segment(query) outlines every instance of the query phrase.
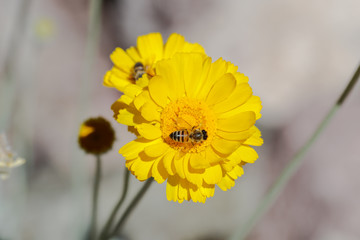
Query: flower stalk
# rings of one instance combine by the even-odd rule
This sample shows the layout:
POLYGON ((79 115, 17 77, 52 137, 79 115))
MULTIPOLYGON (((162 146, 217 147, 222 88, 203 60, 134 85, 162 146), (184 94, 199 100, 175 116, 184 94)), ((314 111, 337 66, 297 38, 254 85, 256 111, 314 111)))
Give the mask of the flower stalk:
POLYGON ((89 18, 88 27, 85 50, 85 55, 83 69, 81 81, 81 87, 82 91, 80 92, 79 101, 79 109, 83 109, 83 112, 86 112, 88 106, 86 103, 88 102, 91 91, 92 91, 93 85, 89 79, 91 79, 93 75, 93 69, 97 54, 99 45, 99 41, 101 29, 101 22, 102 0, 90 0, 89 18))
POLYGON ((95 240, 96 239, 97 231, 97 211, 99 190, 101 175, 101 160, 100 155, 96 155, 96 159, 95 176, 93 188, 92 210, 91 223, 90 234, 90 238, 91 240, 95 240))
POLYGON ((114 229, 110 235, 107 236, 109 237, 104 239, 109 239, 113 236, 114 236, 121 231, 121 229, 126 221, 131 212, 132 212, 144 195, 147 190, 148 190, 150 186, 153 181, 153 178, 148 178, 145 183, 141 189, 139 191, 130 204, 125 211, 116 225, 114 229))
POLYGON ((230 238, 232 240, 240 240, 245 239, 250 232, 256 224, 272 205, 288 182, 301 165, 304 156, 326 127, 337 111, 344 102, 355 85, 359 78, 360 74, 360 64, 352 78, 343 92, 339 98, 321 123, 313 134, 300 150, 297 152, 284 169, 280 175, 270 189, 263 200, 260 203, 253 214, 248 220, 243 227, 230 238))
POLYGON ((102 231, 100 235, 100 239, 106 239, 106 237, 111 227, 115 217, 118 211, 122 205, 127 195, 128 186, 130 173, 126 167, 125 169, 124 182, 123 191, 121 197, 116 205, 113 210, 108 220, 107 221, 105 226, 102 231))

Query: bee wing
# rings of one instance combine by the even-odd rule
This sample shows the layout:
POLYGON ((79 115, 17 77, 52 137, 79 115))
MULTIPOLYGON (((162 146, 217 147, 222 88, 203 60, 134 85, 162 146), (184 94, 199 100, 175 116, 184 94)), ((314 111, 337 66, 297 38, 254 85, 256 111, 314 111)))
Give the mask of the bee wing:
POLYGON ((184 119, 183 118, 179 118, 178 117, 177 122, 178 129, 187 129, 191 130, 193 127, 193 125, 184 119))

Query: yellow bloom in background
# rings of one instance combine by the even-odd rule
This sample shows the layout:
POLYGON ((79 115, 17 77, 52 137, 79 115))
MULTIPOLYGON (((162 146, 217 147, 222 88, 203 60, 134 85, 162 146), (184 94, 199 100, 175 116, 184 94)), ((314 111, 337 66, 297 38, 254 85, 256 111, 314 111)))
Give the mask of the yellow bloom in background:
POLYGON ((46 40, 54 36, 55 34, 55 24, 53 20, 49 18, 41 18, 36 21, 35 29, 35 33, 39 40, 46 40))
POLYGON ((258 146, 262 145, 261 133, 255 125, 256 120, 260 118, 261 102, 259 97, 252 95, 252 90, 248 83, 248 78, 237 71, 237 67, 232 64, 221 59, 214 62, 208 57, 195 53, 177 53, 170 59, 160 61, 156 66, 156 75, 149 82, 148 88, 134 93, 135 98, 125 96, 122 107, 115 114, 118 122, 134 127, 137 131, 138 138, 122 147, 119 152, 123 155, 126 161, 126 166, 141 182, 152 177, 160 184, 167 180, 167 199, 180 202, 191 199, 195 202, 205 202, 206 198, 213 196, 216 184, 225 191, 235 185, 234 180, 243 174, 243 164, 252 163, 259 157, 251 145, 258 146))
POLYGON ((97 155, 104 153, 111 149, 114 141, 115 141, 115 133, 110 123, 105 119, 101 117, 91 118, 87 120, 80 126, 78 140, 80 146, 85 152, 97 155))
POLYGON ((1 179, 6 179, 9 177, 10 171, 12 168, 17 167, 22 165, 26 162, 25 159, 17 157, 17 156, 11 149, 7 141, 6 135, 4 134, 0 134, 0 175, 1 179))
POLYGON ((137 40, 137 45, 124 50, 120 48, 116 48, 114 52, 109 56, 114 64, 113 68, 106 73, 103 84, 108 87, 113 87, 123 92, 133 92, 148 85, 149 79, 155 75, 155 65, 160 60, 170 58, 177 52, 194 52, 205 53, 203 47, 196 43, 190 43, 185 41, 184 37, 176 33, 171 34, 164 45, 161 33, 150 33, 150 34, 139 36, 137 40))

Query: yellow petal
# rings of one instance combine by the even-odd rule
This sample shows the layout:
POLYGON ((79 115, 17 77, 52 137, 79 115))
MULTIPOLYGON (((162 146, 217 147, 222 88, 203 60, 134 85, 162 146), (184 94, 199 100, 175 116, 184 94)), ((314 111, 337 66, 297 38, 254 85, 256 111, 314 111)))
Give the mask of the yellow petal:
POLYGON ((142 123, 144 124, 136 125, 136 128, 139 134, 143 137, 150 140, 153 140, 161 137, 162 133, 159 127, 155 126, 151 124, 150 124, 142 123))
POLYGON ((140 87, 140 88, 144 88, 148 86, 149 84, 149 80, 150 76, 149 78, 148 74, 143 74, 142 77, 137 80, 136 81, 136 85, 140 87))
POLYGON ((156 76, 152 78, 149 83, 149 92, 153 100, 160 106, 164 107, 166 106, 168 102, 168 98, 169 90, 167 86, 167 84, 161 76, 156 76))
POLYGON ((232 63, 230 62, 226 62, 228 63, 227 66, 227 72, 230 73, 234 74, 237 73, 238 67, 232 63))
POLYGON ((197 98, 200 99, 205 99, 208 95, 215 82, 218 80, 226 73, 227 69, 227 63, 223 59, 219 59, 213 63, 211 63, 211 58, 209 57, 204 60, 203 67, 203 72, 201 78, 200 83, 203 83, 201 87, 197 93, 197 98))
POLYGON ((141 115, 148 121, 160 121, 160 112, 158 110, 157 106, 152 102, 146 102, 141 108, 141 115))
POLYGON ((134 84, 130 84, 128 85, 127 85, 123 91, 124 91, 124 94, 132 98, 133 98, 139 94, 140 92, 141 94, 142 88, 134 84))
POLYGON ((163 163, 166 170, 170 175, 175 175, 176 171, 174 164, 174 157, 176 152, 171 150, 164 154, 163 159, 163 163))
POLYGON ((156 143, 152 145, 150 145, 144 148, 144 151, 147 156, 152 157, 157 157, 162 155, 168 150, 169 146, 160 139, 157 140, 153 142, 157 142, 156 143))
POLYGON ((88 126, 84 124, 82 124, 80 128, 79 135, 79 137, 87 137, 87 136, 95 131, 95 128, 94 127, 88 126))
MULTIPOLYGON (((178 62, 176 59, 178 59, 178 57, 175 59, 167 60, 163 60, 158 62, 156 67, 156 71, 157 75, 161 76, 167 84, 169 89, 171 90, 171 94, 168 95, 171 100, 175 100, 179 98, 184 96, 185 92, 184 91, 184 84, 180 79, 180 72, 178 62)), ((177 56, 176 54, 174 57, 177 56)))
POLYGON ((174 33, 170 35, 165 45, 164 54, 164 58, 168 58, 172 57, 175 53, 180 51, 183 49, 185 42, 185 40, 183 36, 179 34, 175 33, 174 33))
POLYGON ((259 97, 252 95, 245 103, 240 106, 233 109, 227 112, 225 112, 219 115, 219 118, 228 118, 236 115, 242 112, 244 112, 251 111, 255 113, 255 118, 256 120, 262 117, 260 112, 262 108, 261 101, 259 97))
POLYGON ((186 180, 185 179, 181 179, 180 181, 178 194, 178 198, 181 199, 189 201, 191 199, 189 190, 191 187, 190 183, 186 180))
POLYGON ((132 102, 132 98, 128 97, 130 96, 122 95, 119 99, 112 104, 111 109, 113 110, 114 114, 113 118, 117 120, 119 113, 120 110, 123 109, 127 108, 130 103, 132 102))
POLYGON ((175 155, 174 160, 174 164, 176 171, 177 175, 178 174, 180 178, 184 179, 185 178, 184 167, 184 154, 179 152, 175 155))
POLYGON ((249 163, 253 163, 258 159, 258 155, 256 151, 251 147, 244 145, 242 145, 234 154, 233 156, 230 156, 230 158, 239 158, 243 161, 249 163))
POLYGON ((204 182, 202 187, 199 187, 199 189, 202 194, 203 195, 207 197, 212 197, 214 195, 215 189, 215 185, 213 184, 208 184, 204 182))
POLYGON ((203 181, 202 174, 203 174, 205 170, 203 169, 195 169, 191 167, 189 162, 190 156, 190 154, 187 154, 184 159, 184 170, 186 178, 188 181, 194 184, 198 187, 202 185, 203 181))
POLYGON ((129 56, 130 57, 131 57, 134 63, 139 62, 143 61, 142 60, 137 48, 135 47, 131 47, 127 49, 126 48, 126 52, 129 56))
POLYGON ((175 53, 180 52, 194 52, 203 53, 204 55, 205 52, 203 48, 200 44, 186 42, 183 36, 179 34, 175 33, 174 33, 169 36, 169 37, 165 45, 164 54, 164 58, 171 58, 175 53))
POLYGON ((242 146, 239 147, 239 148, 230 155, 226 157, 226 159, 222 164, 222 165, 226 171, 230 171, 236 165, 240 164, 242 161, 242 159, 240 155, 239 154, 239 150, 242 146))
POLYGON ((209 168, 205 169, 205 171, 203 175, 204 177, 204 181, 208 184, 216 184, 222 180, 223 174, 222 169, 220 165, 215 165, 209 168))
POLYGON ((205 152, 202 152, 198 153, 192 153, 190 157, 190 163, 191 167, 197 169, 201 169, 205 168, 210 167, 210 163, 209 163, 208 159, 205 158, 205 152))
POLYGON ((236 165, 232 170, 227 173, 229 176, 235 180, 236 179, 244 174, 244 171, 242 167, 238 165, 236 165))
POLYGON ((206 196, 203 195, 199 188, 195 188, 197 189, 190 189, 190 195, 193 202, 198 202, 205 203, 206 199, 206 196))
POLYGON ((249 78, 242 73, 237 72, 235 73, 234 74, 234 75, 237 81, 237 84, 246 83, 248 83, 249 79, 249 78))
POLYGON ((118 68, 130 73, 131 70, 135 63, 128 55, 124 50, 120 48, 116 48, 112 54, 111 53, 110 57, 115 66, 118 67, 118 68))
POLYGON ((203 47, 200 44, 196 43, 192 43, 186 42, 183 48, 183 51, 181 52, 187 52, 202 53, 204 55, 205 55, 205 51, 203 47))
POLYGON ((162 160, 162 157, 161 157, 157 159, 156 159, 152 167, 152 176, 153 176, 155 181, 156 181, 160 184, 164 182, 168 177, 169 176, 167 172, 164 167, 162 160))
POLYGON ((226 118, 224 118, 218 119, 218 129, 222 131, 231 132, 238 132, 243 131, 248 129, 255 124, 255 113, 253 112, 241 112, 236 115, 226 118))
POLYGON ((233 153, 241 144, 241 142, 237 141, 230 141, 223 139, 219 138, 212 140, 211 146, 217 151, 225 155, 227 155, 233 153))
POLYGON ((235 89, 226 99, 226 100, 219 102, 213 106, 213 111, 216 113, 221 113, 226 112, 235 108, 243 104, 250 98, 252 94, 252 90, 250 86, 248 84, 242 83, 244 84, 237 85, 235 89))
POLYGON ((131 166, 130 169, 131 170, 138 180, 143 181, 151 177, 151 170, 154 163, 154 161, 143 161, 139 158, 135 160, 131 166))
POLYGON ((221 190, 226 191, 231 188, 235 185, 235 181, 230 176, 226 175, 221 179, 222 180, 218 183, 217 184, 218 186, 221 190))
POLYGON ((134 99, 134 106, 135 106, 137 110, 141 110, 140 109, 146 102, 150 101, 150 96, 148 91, 142 91, 141 93, 137 95, 134 99))
POLYGON ((239 132, 227 132, 219 130, 215 134, 222 138, 228 140, 230 140, 243 141, 247 139, 254 134, 255 130, 253 128, 249 128, 251 129, 245 131, 239 132))
POLYGON ((134 121, 134 117, 135 115, 127 109, 120 109, 116 119, 119 123, 124 124, 129 126, 133 126, 135 125, 134 121))
POLYGON ((116 67, 114 67, 104 75, 103 85, 107 87, 113 87, 119 90, 119 91, 123 91, 127 85, 131 84, 131 81, 128 79, 129 73, 119 69, 116 67))
POLYGON ((198 79, 202 78, 201 77, 202 71, 203 57, 205 57, 201 54, 195 53, 184 53, 180 54, 176 54, 174 57, 177 61, 177 65, 179 70, 180 76, 180 81, 184 83, 186 95, 191 98, 195 98, 196 96, 197 89, 201 86, 198 82, 198 79))
POLYGON ((261 133, 259 129, 255 126, 254 126, 251 128, 255 131, 253 135, 248 139, 244 142, 244 144, 256 146, 261 146, 263 143, 263 139, 261 137, 261 133))
POLYGON ((132 159, 138 157, 139 154, 145 147, 154 143, 154 141, 151 141, 144 138, 139 138, 135 140, 128 143, 122 147, 119 151, 120 154, 124 156, 125 159, 132 159))
POLYGON ((163 42, 162 37, 160 33, 152 33, 138 37, 137 42, 137 47, 140 54, 143 59, 153 59, 155 62, 163 58, 163 42))
POLYGON ((174 176, 169 176, 168 180, 167 181, 166 192, 167 200, 170 201, 177 201, 180 203, 184 200, 179 200, 178 195, 179 184, 180 178, 176 175, 174 176))
POLYGON ((236 80, 232 74, 228 73, 222 76, 218 81, 216 81, 210 90, 206 100, 207 104, 210 105, 210 106, 221 102, 228 98, 231 93, 235 90, 236 84, 236 80))
MULTIPOLYGON (((231 161, 227 159, 225 161, 221 162, 221 166, 225 172, 229 172, 229 171, 233 170, 234 166, 236 166, 239 162, 237 163, 233 161, 231 161)), ((240 161, 241 163, 241 158, 240 161)))
POLYGON ((222 158, 216 153, 214 151, 212 148, 213 147, 208 147, 205 152, 206 160, 212 165, 217 164, 222 161, 222 158))

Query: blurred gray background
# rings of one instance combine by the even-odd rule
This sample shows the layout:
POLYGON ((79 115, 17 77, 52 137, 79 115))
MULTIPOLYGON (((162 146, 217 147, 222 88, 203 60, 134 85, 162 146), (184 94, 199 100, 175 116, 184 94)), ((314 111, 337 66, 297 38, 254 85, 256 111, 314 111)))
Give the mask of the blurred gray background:
MULTIPOLYGON (((50 240, 81 239, 89 223, 92 184, 95 158, 78 150, 76 138, 80 123, 87 118, 100 115, 111 121, 118 137, 112 151, 103 156, 103 180, 101 184, 100 223, 105 221, 121 193, 124 168, 124 160, 116 151, 134 137, 112 119, 111 104, 121 95, 117 90, 102 87, 102 77, 112 65, 108 55, 117 47, 126 48, 136 44, 137 36, 153 32, 161 32, 165 41, 172 32, 181 33, 188 41, 200 43, 214 60, 221 57, 239 66, 239 71, 248 76, 255 95, 261 96, 263 104, 262 117, 257 124, 262 131, 265 144, 257 149, 260 158, 254 163, 245 167, 245 173, 231 190, 224 192, 217 188, 214 196, 204 204, 167 202, 165 184, 153 184, 125 226, 124 232, 130 239, 183 240, 225 239, 241 226, 254 210, 266 191, 293 155, 309 137, 337 99, 360 62, 360 0, 308 0, 302 1, 266 0, 191 0, 109 0, 103 1, 101 33, 92 71, 82 85, 89 6, 87 0, 0 0, 0 102, 0 115, 7 116, 0 131, 6 131, 13 146, 19 155, 27 159, 26 165, 13 170, 8 181, 0 181, 0 239, 50 240), (13 61, 10 85, 6 71, 9 60, 13 61), (80 99, 85 91, 89 93, 84 105, 80 99)), ((360 238, 360 177, 359 173, 360 165, 360 86, 358 85, 305 158, 304 163, 274 205, 247 238, 252 240, 269 239, 283 240, 294 239, 332 240, 336 239, 351 240, 360 238)), ((142 185, 131 176, 128 202, 142 185)))

